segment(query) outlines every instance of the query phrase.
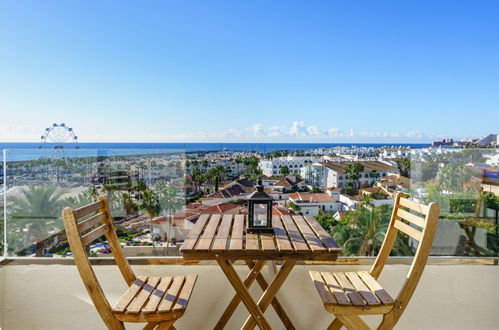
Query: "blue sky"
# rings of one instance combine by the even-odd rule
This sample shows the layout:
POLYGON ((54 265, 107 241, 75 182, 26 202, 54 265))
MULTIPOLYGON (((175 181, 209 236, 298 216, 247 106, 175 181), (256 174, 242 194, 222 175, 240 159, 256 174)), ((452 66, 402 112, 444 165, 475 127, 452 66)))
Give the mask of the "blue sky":
POLYGON ((461 138, 499 132, 499 1, 123 1, 49 1, 1 1, 0 9, 0 142, 37 141, 43 129, 54 122, 64 122, 73 127, 83 142, 107 141, 162 142, 177 141, 220 142, 423 142, 445 137, 461 138))

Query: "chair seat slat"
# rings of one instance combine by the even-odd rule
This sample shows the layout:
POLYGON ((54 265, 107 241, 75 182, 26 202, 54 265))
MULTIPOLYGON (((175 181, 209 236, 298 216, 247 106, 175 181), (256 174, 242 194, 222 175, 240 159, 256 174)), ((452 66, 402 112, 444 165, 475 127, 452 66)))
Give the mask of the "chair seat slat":
POLYGON ((126 313, 130 314, 134 314, 139 313, 147 300, 152 293, 159 282, 161 278, 157 277, 149 277, 146 284, 143 285, 140 291, 131 302, 126 309, 126 313))
POLYGON ((172 284, 162 299, 160 304, 158 308, 158 312, 162 313, 167 312, 169 312, 174 305, 175 303, 180 290, 184 282, 185 278, 184 276, 176 276, 174 279, 172 284))
POLYGON ((132 300, 138 293, 147 280, 147 276, 139 276, 132 284, 122 296, 118 301, 118 302, 113 309, 113 312, 124 312, 129 304, 132 300))
POLYGON ((357 291, 363 298, 367 303, 369 305, 380 305, 381 303, 380 301, 375 295, 359 277, 357 273, 353 272, 347 272, 345 274, 352 284, 353 284, 357 291))
POLYGON ((357 273, 359 276, 370 289, 378 298, 385 305, 394 303, 394 300, 381 286, 367 271, 362 271, 357 273))
POLYGON ((327 285, 322 277, 320 272, 312 271, 310 271, 310 275, 319 294, 322 300, 325 304, 335 304, 336 302, 335 298, 334 298, 329 290, 328 291, 327 285))
POLYGON ((197 279, 197 275, 190 275, 186 276, 185 282, 174 306, 171 311, 177 311, 182 310, 187 308, 188 302, 192 293, 195 283, 197 279))
POLYGON ((163 298, 172 282, 172 277, 163 277, 158 285, 151 295, 149 300, 147 304, 142 310, 143 313, 153 313, 157 311, 157 308, 162 298, 163 298))

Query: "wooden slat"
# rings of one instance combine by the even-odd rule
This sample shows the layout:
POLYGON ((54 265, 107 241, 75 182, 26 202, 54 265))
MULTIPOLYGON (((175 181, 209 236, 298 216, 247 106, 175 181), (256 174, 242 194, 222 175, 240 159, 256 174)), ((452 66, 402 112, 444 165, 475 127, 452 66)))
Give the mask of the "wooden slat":
POLYGON ((79 233, 81 233, 93 227, 99 223, 103 223, 105 219, 105 214, 103 213, 99 213, 81 222, 77 225, 79 233))
POLYGON ((221 216, 220 214, 215 214, 211 216, 209 221, 204 231, 200 237, 197 244, 195 249, 198 250, 209 250, 215 235, 217 229, 220 222, 221 216))
POLYGON ((319 294, 322 300, 325 304, 336 304, 336 301, 329 290, 328 289, 327 285, 322 277, 320 272, 314 271, 309 271, 310 275, 319 294))
POLYGON ((421 232, 414 228, 406 224, 399 220, 396 220, 394 223, 394 227, 408 235, 413 238, 419 241, 421 240, 422 234, 421 232))
POLYGON ((347 276, 347 277, 357 290, 358 292, 364 299, 368 304, 369 305, 380 305, 381 303, 380 301, 375 295, 359 277, 356 272, 348 272, 344 274, 347 276))
POLYGON ((366 305, 366 303, 362 297, 357 293, 357 291, 353 285, 348 279, 344 273, 335 273, 333 274, 337 281, 343 289, 346 294, 350 300, 352 304, 358 306, 362 306, 366 305))
POLYGON ((158 312, 162 313, 170 311, 175 302, 179 292, 184 282, 185 278, 184 276, 175 276, 173 282, 165 295, 162 300, 158 308, 158 312))
POLYGON ((290 216, 286 215, 282 217, 284 225, 287 230, 288 234, 291 239, 291 241, 296 251, 310 251, 309 248, 301 234, 290 216))
POLYGON ((229 249, 232 250, 242 250, 243 248, 243 243, 244 221, 244 215, 235 215, 232 230, 230 241, 229 249))
POLYGON ((359 276, 370 289, 378 298, 382 303, 386 305, 389 304, 394 304, 395 302, 394 300, 381 286, 367 271, 362 271, 358 272, 359 276))
POLYGON ((311 250, 315 251, 320 250, 325 250, 325 248, 322 243, 320 239, 312 229, 309 225, 307 221, 302 217, 304 216, 293 216, 293 218, 298 228, 302 234, 305 239, 311 250))
POLYGON ((212 250, 225 250, 230 231, 232 225, 233 215, 231 214, 224 214, 223 217, 219 227, 219 229, 213 244, 212 250))
POLYGON ((293 251, 293 248, 282 223, 281 217, 279 216, 274 215, 273 218, 273 226, 275 234, 277 246, 280 251, 293 251))
POLYGON ((187 308, 188 302, 192 293, 195 283, 197 279, 197 275, 190 275, 186 276, 185 282, 174 306, 171 310, 176 311, 182 310, 187 308))
POLYGON ((340 248, 336 243, 331 236, 313 217, 309 216, 304 216, 305 220, 309 223, 310 226, 321 240, 325 247, 329 249, 330 250, 336 250, 340 248))
POLYGON ((161 277, 149 277, 146 284, 143 286, 138 294, 132 301, 126 309, 126 313, 132 314, 136 314, 140 312, 145 303, 159 282, 161 277))
POLYGON ((192 250, 196 244, 198 239, 210 217, 210 214, 201 214, 196 223, 193 229, 189 232, 187 237, 181 247, 181 250, 192 250))
POLYGON ((94 241, 98 238, 102 236, 109 230, 108 226, 104 224, 96 228, 85 235, 81 237, 83 247, 84 246, 86 246, 94 241))
POLYGON ((172 277, 163 277, 158 285, 151 295, 151 296, 147 304, 142 310, 143 313, 152 313, 156 312, 158 306, 172 282, 172 277))
POLYGON ((410 213, 403 209, 399 208, 398 210, 397 208, 397 216, 414 224, 418 226, 419 227, 424 228, 425 224, 425 220, 422 218, 414 214, 410 213))
POLYGON ((261 243, 262 247, 262 250, 267 251, 274 251, 276 250, 276 246, 274 242, 274 234, 270 234, 264 233, 266 234, 260 234, 261 243))
POLYGON ((113 311, 118 312, 124 312, 126 308, 132 300, 135 297, 147 280, 147 276, 139 276, 132 284, 119 300, 118 302, 113 309, 113 311))
POLYGON ((323 272, 322 275, 324 279, 327 284, 330 291, 332 292, 333 296, 339 305, 351 305, 350 300, 347 296, 343 290, 342 286, 338 283, 335 277, 331 273, 327 272, 323 272))
POLYGON ((429 209, 428 206, 414 202, 414 201, 402 197, 399 202, 402 206, 410 209, 417 212, 425 215, 428 214, 429 209))
POLYGON ((74 210, 73 213, 75 218, 78 219, 93 212, 98 211, 103 205, 101 201, 98 201, 93 203, 74 210))
POLYGON ((258 251, 259 249, 259 235, 255 233, 246 233, 246 238, 245 242, 246 246, 246 250, 254 251, 258 251))

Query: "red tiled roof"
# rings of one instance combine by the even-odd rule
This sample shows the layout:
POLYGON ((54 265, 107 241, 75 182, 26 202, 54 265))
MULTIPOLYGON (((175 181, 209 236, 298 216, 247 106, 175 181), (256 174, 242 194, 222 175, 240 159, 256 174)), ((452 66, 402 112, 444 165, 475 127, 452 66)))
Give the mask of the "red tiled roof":
POLYGON ((280 215, 278 216, 285 215, 292 215, 292 213, 288 210, 284 208, 280 207, 274 207, 272 210, 272 215, 280 215))
POLYGON ((297 201, 318 203, 325 202, 335 202, 335 199, 330 196, 329 194, 325 193, 304 193, 296 192, 294 193, 289 195, 289 198, 297 201))
POLYGON ((237 204, 227 203, 221 203, 219 204, 213 205, 206 208, 202 210, 202 213, 215 213, 213 214, 220 213, 224 213, 239 207, 241 206, 237 204))

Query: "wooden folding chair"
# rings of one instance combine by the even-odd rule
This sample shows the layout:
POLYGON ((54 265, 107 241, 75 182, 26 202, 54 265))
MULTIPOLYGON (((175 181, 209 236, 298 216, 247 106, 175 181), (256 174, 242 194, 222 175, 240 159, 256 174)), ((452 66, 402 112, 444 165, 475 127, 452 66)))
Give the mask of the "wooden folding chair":
POLYGON ((67 237, 75 262, 84 284, 101 318, 109 329, 125 329, 123 322, 146 322, 144 329, 175 329, 173 323, 184 314, 198 275, 166 277, 150 277, 142 276, 136 277, 123 253, 114 228, 107 201, 104 197, 100 197, 98 201, 83 207, 74 210, 68 207, 62 211, 62 215, 67 237), (93 270, 86 251, 88 245, 103 235, 106 237, 117 265, 125 281, 129 287, 115 306, 111 307, 105 296, 93 270), (76 222, 80 218, 86 218, 84 221, 76 222))
POLYGON ((380 251, 370 272, 365 271, 341 273, 334 273, 310 271, 311 277, 327 311, 336 317, 331 324, 328 329, 340 329, 343 325, 350 329, 370 329, 358 315, 364 315, 383 314, 383 319, 377 329, 392 329, 399 319, 406 308, 416 288, 426 264, 427 259, 430 252, 438 221, 440 209, 438 203, 432 203, 428 206, 420 204, 405 198, 405 194, 399 193, 396 197, 390 224, 380 251), (399 230, 420 242, 404 283, 396 299, 392 298, 377 281, 391 251, 399 230))

